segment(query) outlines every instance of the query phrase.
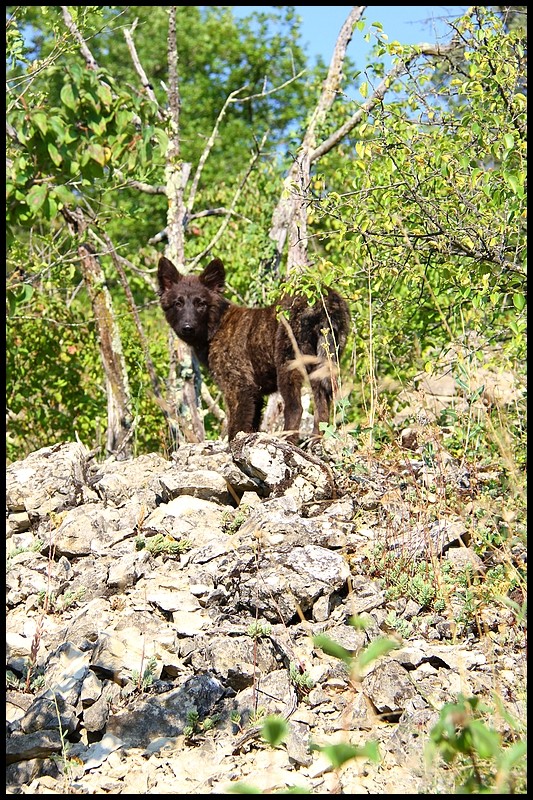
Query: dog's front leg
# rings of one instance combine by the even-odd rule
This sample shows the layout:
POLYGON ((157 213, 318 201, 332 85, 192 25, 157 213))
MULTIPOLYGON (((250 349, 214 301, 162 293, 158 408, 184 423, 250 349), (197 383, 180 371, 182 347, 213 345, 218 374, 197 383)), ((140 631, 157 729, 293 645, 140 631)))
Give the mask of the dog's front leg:
POLYGON ((230 391, 226 392, 224 396, 227 416, 228 432, 228 440, 232 440, 238 432, 242 431, 248 433, 258 431, 261 417, 261 412, 262 398, 257 396, 250 387, 243 388, 241 386, 239 392, 230 391))

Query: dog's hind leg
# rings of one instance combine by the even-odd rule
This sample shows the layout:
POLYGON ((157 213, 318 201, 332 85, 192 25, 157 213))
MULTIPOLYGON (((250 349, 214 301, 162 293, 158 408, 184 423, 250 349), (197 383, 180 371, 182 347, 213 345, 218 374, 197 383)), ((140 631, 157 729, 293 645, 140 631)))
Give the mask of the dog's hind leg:
POLYGON ((278 388, 284 402, 284 430, 291 433, 287 438, 290 443, 297 444, 299 437, 299 430, 303 411, 301 399, 301 394, 303 382, 303 378, 298 369, 291 368, 285 365, 278 372, 278 388))
POLYGON ((314 419, 313 434, 316 436, 322 436, 323 432, 320 428, 321 423, 329 423, 332 400, 332 384, 330 378, 316 378, 310 377, 310 381, 314 400, 314 419))

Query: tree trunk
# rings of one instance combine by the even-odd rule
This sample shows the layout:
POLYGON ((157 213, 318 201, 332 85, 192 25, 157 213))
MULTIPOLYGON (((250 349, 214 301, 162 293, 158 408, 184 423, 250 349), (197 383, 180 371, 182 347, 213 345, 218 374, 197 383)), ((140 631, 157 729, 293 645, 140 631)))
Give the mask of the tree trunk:
MULTIPOLYGON (((122 348, 120 333, 114 316, 111 297, 106 284, 105 277, 93 248, 85 242, 80 242, 77 249, 80 257, 80 266, 90 299, 97 328, 99 349, 105 377, 107 401, 106 453, 115 455, 119 459, 124 459, 132 456, 131 436, 133 432, 129 383, 122 348)), ((62 208, 62 213, 72 233, 80 239, 86 230, 87 224, 82 210, 62 208)))
MULTIPOLYGON (((186 212, 184 193, 190 171, 190 165, 183 163, 181 159, 179 134, 180 100, 178 78, 178 58, 176 34, 176 6, 169 8, 168 51, 169 73, 169 142, 166 160, 166 193, 168 201, 167 224, 168 243, 165 254, 177 267, 181 272, 186 271, 185 262, 185 230, 184 223, 186 212)), ((180 421, 175 431, 177 445, 183 437, 187 442, 199 442, 205 439, 203 419, 199 410, 199 390, 197 392, 199 368, 188 345, 172 334, 170 344, 170 360, 169 391, 172 406, 175 410, 175 419, 180 421)))
POLYGON ((311 156, 316 148, 316 129, 324 120, 333 103, 341 85, 343 65, 347 47, 352 37, 354 27, 364 12, 366 5, 352 8, 338 36, 328 72, 316 107, 303 138, 299 152, 284 182, 280 198, 273 214, 270 235, 276 246, 275 268, 278 273, 286 243, 288 245, 287 256, 287 273, 299 267, 309 266, 307 247, 307 196, 310 179, 311 156))

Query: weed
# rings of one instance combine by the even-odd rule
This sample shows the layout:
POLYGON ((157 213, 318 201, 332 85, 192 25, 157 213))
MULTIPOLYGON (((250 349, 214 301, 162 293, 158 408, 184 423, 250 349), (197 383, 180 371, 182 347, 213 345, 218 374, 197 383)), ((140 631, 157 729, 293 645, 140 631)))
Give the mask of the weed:
POLYGON ((132 670, 132 679, 134 683, 138 686, 136 687, 139 692, 147 690, 153 683, 157 665, 157 658, 153 655, 148 661, 144 670, 132 670))
POLYGON ((32 663, 30 657, 24 665, 20 678, 11 670, 6 670, 6 689, 14 689, 18 691, 23 691, 27 693, 35 693, 41 690, 45 684, 44 667, 35 667, 35 662, 32 663))
POLYGON ((196 709, 192 709, 187 714, 187 724, 184 728, 183 732, 186 739, 191 740, 214 728, 219 719, 219 715, 214 715, 210 717, 206 717, 201 723, 199 719, 199 714, 196 709))
POLYGON ((296 689, 299 696, 306 696, 314 686, 315 683, 307 671, 301 665, 291 662, 289 666, 289 676, 296 689))
POLYGON ((138 551, 145 549, 155 556, 162 554, 173 556, 187 551, 192 546, 190 541, 186 539, 176 540, 170 536, 159 533, 151 537, 145 537, 139 534, 135 539, 135 547, 138 551))
POLYGON ((266 716, 266 708, 262 706, 258 706, 250 715, 249 719, 249 723, 251 726, 255 726, 259 724, 263 721, 266 716))
POLYGON ((409 637, 413 631, 413 625, 409 621, 397 616, 396 611, 392 610, 388 612, 388 613, 385 619, 385 624, 389 627, 398 632, 398 634, 404 638, 409 637))
POLYGON ((24 546, 16 547, 10 551, 6 555, 6 572, 10 570, 13 565, 13 561, 14 557, 22 553, 29 552, 39 552, 43 546, 43 541, 38 538, 36 538, 33 543, 29 546, 24 546))
POLYGON ((61 753, 59 757, 56 753, 55 756, 55 760, 59 765, 64 778, 64 790, 67 795, 69 792, 71 775, 73 770, 74 764, 68 755, 69 750, 71 745, 67 738, 67 732, 63 728, 61 721, 61 717, 56 696, 54 692, 53 698, 58 721, 58 725, 61 742, 61 753))
POLYGON ((223 531, 229 534, 233 534, 237 532, 249 515, 250 507, 244 504, 245 505, 240 506, 234 511, 225 511, 222 516, 221 526, 223 531))
POLYGON ((43 590, 39 591, 37 601, 38 605, 46 609, 47 613, 54 613, 59 614, 83 599, 85 592, 85 587, 81 587, 75 591, 67 590, 61 595, 57 596, 53 593, 43 590))
POLYGON ((266 637, 270 635, 272 628, 271 624, 263 620, 256 620, 248 626, 246 631, 247 635, 254 639, 258 639, 262 637, 266 637))
POLYGON ((448 703, 441 709, 439 720, 432 729, 426 751, 427 764, 433 764, 436 754, 440 755, 445 764, 456 766, 452 775, 455 789, 460 793, 480 793, 505 794, 526 793, 526 766, 525 757, 527 749, 523 726, 500 707, 498 711, 502 713, 511 730, 511 735, 505 736, 497 731, 489 722, 495 714, 495 709, 483 704, 478 697, 466 698, 460 694, 455 703, 448 703))

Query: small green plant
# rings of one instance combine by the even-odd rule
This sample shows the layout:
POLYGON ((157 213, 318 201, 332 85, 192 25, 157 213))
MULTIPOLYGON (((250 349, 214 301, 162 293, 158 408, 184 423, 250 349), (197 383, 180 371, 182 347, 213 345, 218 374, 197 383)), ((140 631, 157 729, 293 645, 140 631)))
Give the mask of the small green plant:
POLYGON ((55 613, 59 614, 66 610, 84 598, 86 587, 81 587, 75 591, 67 590, 61 595, 57 596, 53 593, 42 589, 38 594, 37 602, 40 607, 45 608, 48 613, 55 613))
POLYGON ((266 708, 263 706, 259 706, 249 715, 249 723, 252 727, 262 723, 262 722, 266 716, 266 708))
POLYGON ((392 610, 388 612, 385 621, 386 625, 396 631, 404 638, 408 638, 413 632, 413 625, 409 621, 397 616, 396 611, 392 610))
POLYGON ((289 668, 289 676, 299 695, 307 695, 314 686, 315 683, 309 674, 302 665, 291 662, 289 668))
POLYGON ((191 543, 188 539, 175 540, 170 536, 159 533, 152 537, 145 537, 141 535, 137 536, 135 540, 135 548, 139 551, 143 549, 148 550, 151 554, 156 556, 162 554, 174 556, 187 551, 191 547, 191 543))
POLYGON ((254 639, 260 639, 258 638, 269 636, 271 632, 272 628, 271 624, 266 621, 262 620, 256 620, 248 626, 246 631, 247 635, 254 639))
POLYGON ((273 748, 278 747, 286 738, 288 734, 288 725, 286 720, 278 715, 269 715, 263 722, 261 730, 261 738, 265 741, 273 748))
POLYGON ((43 546, 43 541, 38 538, 36 538, 33 543, 29 546, 23 546, 17 547, 9 551, 6 555, 6 571, 8 571, 12 568, 13 562, 14 557, 22 553, 29 552, 39 552, 43 546))
POLYGON ((153 683, 157 667, 157 658, 153 656, 148 660, 147 664, 142 673, 138 670, 132 670, 132 680, 137 686, 138 691, 146 691, 153 683))
POLYGON ((242 724, 242 717, 239 711, 235 710, 231 711, 230 720, 235 729, 241 734, 243 729, 242 724))
POLYGON ((55 754, 55 759, 59 766, 64 778, 64 785, 65 793, 69 794, 71 776, 73 771, 74 765, 68 754, 70 749, 71 745, 67 738, 67 732, 63 728, 57 698, 54 692, 53 698, 56 712, 61 743, 61 755, 55 754))
POLYGON ((216 723, 219 719, 219 715, 214 715, 206 718, 200 722, 199 717, 199 712, 195 709, 191 709, 187 714, 187 724, 184 728, 183 732, 187 740, 191 740, 198 736, 207 732, 215 727, 216 723))
POLYGON ((478 793, 505 794, 526 793, 526 760, 527 744, 525 738, 520 738, 525 728, 500 707, 497 712, 504 717, 514 736, 506 738, 488 723, 496 711, 482 703, 479 698, 459 695, 456 702, 446 704, 441 710, 439 720, 432 729, 426 751, 427 764, 433 764, 437 753, 446 764, 455 766, 454 787, 460 793, 478 793))
POLYGON ((234 511, 225 511, 222 517, 222 530, 229 534, 233 534, 237 532, 249 515, 250 508, 245 504, 240 506, 234 511))
POLYGON ((44 667, 36 667, 28 658, 24 666, 20 677, 10 670, 6 670, 6 689, 14 689, 31 693, 35 693, 41 690, 45 685, 44 667))

